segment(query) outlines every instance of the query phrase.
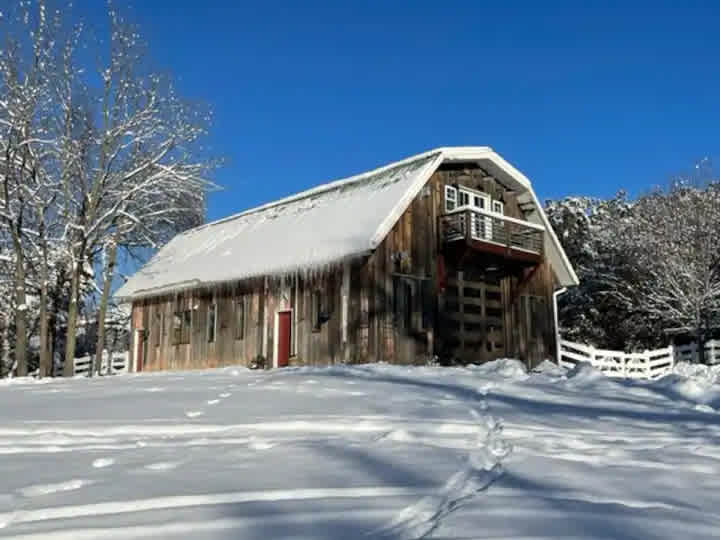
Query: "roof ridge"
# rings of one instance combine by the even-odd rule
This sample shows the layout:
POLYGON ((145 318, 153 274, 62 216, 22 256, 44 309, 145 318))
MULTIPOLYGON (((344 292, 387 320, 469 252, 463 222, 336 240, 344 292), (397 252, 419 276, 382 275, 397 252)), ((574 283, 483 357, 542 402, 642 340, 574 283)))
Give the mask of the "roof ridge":
POLYGON ((364 180, 370 177, 396 167, 400 167, 414 161, 430 157, 445 150, 442 146, 417 154, 410 156, 398 161, 391 162, 371 170, 347 177, 333 180, 284 197, 279 199, 262 204, 222 218, 217 219, 182 232, 181 235, 190 234, 202 230, 211 226, 223 223, 285 204, 301 200, 308 197, 324 193, 340 187, 364 180))

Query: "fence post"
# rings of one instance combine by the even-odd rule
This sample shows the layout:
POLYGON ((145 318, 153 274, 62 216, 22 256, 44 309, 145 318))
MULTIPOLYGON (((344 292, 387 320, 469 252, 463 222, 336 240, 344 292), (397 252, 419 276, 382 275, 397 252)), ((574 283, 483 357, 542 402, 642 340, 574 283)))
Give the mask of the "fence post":
POLYGON ((597 365, 597 351, 594 346, 590 346, 590 358, 591 364, 594 367, 598 366, 597 365))
POLYGON ((674 371, 675 361, 675 349, 674 345, 670 345, 669 350, 670 348, 670 372, 674 371))

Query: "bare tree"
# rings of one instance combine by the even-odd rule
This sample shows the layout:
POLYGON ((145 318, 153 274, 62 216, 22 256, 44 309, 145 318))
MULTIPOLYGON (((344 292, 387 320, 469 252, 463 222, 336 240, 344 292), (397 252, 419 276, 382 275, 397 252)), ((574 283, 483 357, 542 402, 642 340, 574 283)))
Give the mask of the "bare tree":
POLYGON ((3 335, 15 334, 14 356, 18 376, 27 373, 28 335, 36 326, 40 336, 40 375, 51 372, 51 336, 58 333, 51 325, 63 325, 65 334, 63 374, 73 375, 80 304, 97 304, 98 343, 95 369, 99 369, 104 342, 104 324, 113 283, 118 250, 155 247, 183 229, 203 221, 205 193, 212 184, 206 179, 215 163, 204 157, 198 142, 209 124, 209 113, 180 99, 169 79, 146 69, 145 48, 136 31, 108 4, 109 30, 106 42, 93 40, 80 24, 70 25, 65 12, 56 11, 49 17, 44 0, 21 3, 12 17, 13 26, 2 29, 5 43, 0 52, 0 263, 4 275, 0 287, 11 286, 13 293, 3 320, 3 335), (88 43, 98 52, 96 77, 77 52, 88 43), (66 302, 59 295, 67 278, 70 282, 66 302), (30 325, 28 294, 32 300, 34 325, 30 325), (98 288, 92 293, 87 290, 97 274, 98 288), (55 311, 66 308, 66 316, 55 311))
POLYGON ((88 92, 90 103, 97 104, 97 112, 84 114, 87 130, 81 130, 72 148, 81 150, 81 155, 73 158, 84 165, 77 168, 77 174, 70 175, 68 232, 73 275, 67 325, 64 373, 69 376, 73 370, 78 311, 77 307, 81 272, 94 264, 99 253, 105 252, 104 283, 100 298, 97 321, 99 332, 95 370, 99 369, 103 347, 105 319, 116 259, 116 246, 120 243, 144 241, 150 245, 156 245, 158 229, 170 229, 176 232, 183 222, 177 219, 185 214, 196 216, 204 210, 204 195, 210 184, 205 178, 213 163, 200 157, 196 142, 204 134, 208 118, 202 110, 190 106, 178 97, 171 83, 164 77, 145 70, 143 61, 144 47, 135 28, 125 22, 114 9, 109 9, 110 31, 107 58, 99 70, 101 88, 97 98, 88 92))
POLYGON ((25 27, 25 36, 7 36, 0 58, 0 217, 10 239, 10 248, 14 261, 15 349, 16 373, 20 376, 27 375, 28 316, 27 291, 28 269, 33 254, 28 249, 42 233, 38 231, 34 204, 46 186, 44 164, 51 141, 48 137, 47 114, 51 105, 49 85, 53 64, 55 41, 44 3, 38 1, 36 12, 26 8, 17 13, 16 23, 25 27))

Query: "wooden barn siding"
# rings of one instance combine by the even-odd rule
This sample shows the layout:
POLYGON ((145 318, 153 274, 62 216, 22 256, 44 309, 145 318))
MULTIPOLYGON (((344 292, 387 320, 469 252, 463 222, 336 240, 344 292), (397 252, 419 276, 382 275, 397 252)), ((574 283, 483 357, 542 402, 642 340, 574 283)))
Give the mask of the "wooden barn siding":
POLYGON ((351 357, 353 362, 384 361, 389 363, 408 364, 424 360, 432 354, 433 328, 420 329, 422 317, 421 291, 417 289, 412 317, 417 330, 408 332, 395 324, 393 289, 393 277, 395 273, 418 278, 418 286, 424 278, 431 281, 430 295, 436 298, 435 279, 438 247, 437 240, 437 210, 442 202, 441 174, 434 175, 402 215, 386 237, 369 257, 361 265, 354 266, 351 280, 350 329, 352 352, 351 357))
MULTIPOLYGON (((217 288, 135 302, 133 309, 133 328, 143 327, 150 331, 144 370, 203 368, 237 364, 246 365, 257 356, 264 356, 268 366, 273 366, 276 312, 292 309, 292 339, 290 365, 324 365, 342 361, 359 362, 381 361, 405 364, 423 360, 432 354, 438 338, 435 334, 443 297, 437 286, 439 243, 437 225, 439 216, 444 213, 444 187, 448 184, 458 184, 490 193, 494 198, 503 198, 505 215, 518 218, 524 217, 514 196, 479 171, 456 171, 440 170, 434 174, 375 251, 370 256, 352 263, 348 303, 347 344, 343 343, 342 314, 342 265, 337 265, 315 275, 284 278, 255 279, 217 288), (431 298, 430 328, 414 332, 406 332, 396 327, 394 319, 393 277, 395 273, 429 279, 431 298), (177 302, 192 307, 193 324, 191 345, 172 345, 172 320, 177 302), (245 334, 242 340, 235 340, 234 302, 241 293, 246 299, 245 334), (313 331, 312 294, 318 290, 322 292, 323 308, 330 317, 317 331, 313 331), (207 309, 214 295, 218 306, 216 342, 208 343, 206 335, 207 309), (162 336, 153 325, 157 311, 164 313, 165 332, 162 336)), ((505 277, 502 282, 506 355, 525 359, 529 357, 527 329, 519 305, 522 294, 544 297, 548 324, 541 354, 549 357, 553 355, 552 308, 553 278, 548 263, 544 261, 538 268, 525 270, 522 275, 505 277)), ((414 314, 416 328, 420 326, 423 305, 416 300, 414 314)))
MULTIPOLYGON (((537 267, 525 269, 520 276, 508 276, 501 280, 501 284, 504 306, 505 355, 525 360, 534 365, 544 358, 554 357, 555 340, 552 307, 552 297, 555 284, 553 274, 546 258, 537 267), (520 309, 521 297, 526 295, 544 298, 546 320, 542 350, 530 351, 528 341, 528 327, 520 309)), ((437 216, 444 213, 444 186, 456 184, 485 192, 495 199, 502 199, 504 203, 504 214, 509 217, 525 219, 514 193, 507 192, 502 185, 479 170, 440 170, 432 177, 434 208, 437 216)), ((433 234, 433 238, 438 239, 436 227, 437 219, 435 217, 433 234)))
POLYGON ((222 288, 184 293, 136 302, 133 309, 143 314, 133 318, 133 328, 144 328, 147 332, 146 362, 143 367, 144 371, 214 367, 237 364, 246 364, 259 354, 259 336, 260 328, 258 323, 262 305, 259 288, 222 288), (173 319, 175 312, 191 309, 192 324, 190 344, 173 344, 173 319), (244 339, 240 340, 235 339, 235 302, 241 295, 246 299, 244 339), (215 342, 208 342, 206 321, 209 307, 213 300, 218 304, 215 342))
MULTIPOLYGON (((277 311, 292 310, 292 339, 290 365, 322 365, 341 361, 343 352, 341 318, 341 268, 332 268, 315 276, 304 278, 271 278, 227 286, 138 301, 133 304, 133 328, 147 330, 146 360, 143 366, 144 371, 205 368, 233 365, 247 365, 258 356, 264 356, 268 366, 274 366, 275 328, 277 311), (175 310, 191 309, 192 323, 190 344, 173 344, 173 318, 175 310), (314 291, 321 291, 323 309, 330 317, 315 332, 312 310, 312 296, 314 291), (246 300, 244 338, 238 341, 235 334, 235 303, 241 296, 246 300), (209 307, 214 302, 218 305, 215 342, 208 342, 206 324, 209 307), (157 313, 164 313, 164 333, 158 322, 157 313)), ((353 296, 357 296, 358 290, 351 282, 350 324, 354 324, 353 314, 360 306, 353 296)), ((355 339, 354 335, 348 334, 350 341, 355 339)))

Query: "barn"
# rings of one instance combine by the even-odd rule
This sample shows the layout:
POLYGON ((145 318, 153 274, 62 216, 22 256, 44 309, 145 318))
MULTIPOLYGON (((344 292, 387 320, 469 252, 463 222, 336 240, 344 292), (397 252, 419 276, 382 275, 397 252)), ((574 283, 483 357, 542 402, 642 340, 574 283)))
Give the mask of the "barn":
POLYGON ((116 292, 117 299, 132 305, 132 364, 135 371, 202 368, 232 365, 262 365, 268 368, 382 361, 405 364, 425 362, 434 358, 444 362, 478 363, 502 357, 517 357, 531 366, 556 355, 556 295, 579 282, 527 178, 489 147, 451 147, 432 150, 356 176, 332 182, 199 227, 176 236, 116 292))

